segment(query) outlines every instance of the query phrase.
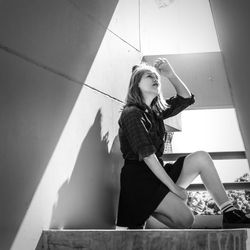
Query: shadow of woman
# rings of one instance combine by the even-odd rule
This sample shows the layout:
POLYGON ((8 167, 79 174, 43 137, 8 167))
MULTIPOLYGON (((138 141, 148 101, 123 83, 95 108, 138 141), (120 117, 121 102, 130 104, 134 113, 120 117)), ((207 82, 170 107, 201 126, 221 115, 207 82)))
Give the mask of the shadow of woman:
POLYGON ((89 130, 83 142, 70 180, 64 182, 58 193, 58 201, 54 206, 50 226, 50 228, 79 229, 102 229, 100 228, 110 229, 114 228, 115 224, 119 191, 119 178, 122 162, 122 158, 119 152, 119 141, 117 135, 113 142, 110 153, 108 150, 108 139, 109 135, 107 132, 102 139, 101 136, 101 125, 102 115, 100 110, 98 110, 93 124, 89 130))

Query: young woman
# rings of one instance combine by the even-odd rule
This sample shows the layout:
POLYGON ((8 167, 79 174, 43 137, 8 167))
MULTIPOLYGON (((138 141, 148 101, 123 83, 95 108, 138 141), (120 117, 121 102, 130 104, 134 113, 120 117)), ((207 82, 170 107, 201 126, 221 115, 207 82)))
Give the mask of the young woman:
POLYGON ((187 198, 187 191, 185 190, 196 177, 200 175, 203 182, 206 187, 223 213, 223 227, 245 227, 250 225, 250 219, 241 211, 235 209, 229 200, 211 158, 207 152, 199 151, 177 159, 174 163, 164 165, 161 158, 164 149, 165 131, 163 120, 175 115, 194 103, 194 96, 187 87, 176 74, 167 60, 159 58, 155 62, 154 67, 143 64, 133 67, 125 106, 119 120, 119 133, 120 145, 124 160, 124 165, 121 172, 120 193, 118 212, 117 227, 124 227, 132 229, 143 228, 145 223, 149 216, 153 216, 158 220, 171 228, 190 228, 194 222, 194 217, 191 211, 186 204, 187 198), (161 91, 160 75, 168 78, 172 84, 176 91, 176 96, 164 101, 161 91))

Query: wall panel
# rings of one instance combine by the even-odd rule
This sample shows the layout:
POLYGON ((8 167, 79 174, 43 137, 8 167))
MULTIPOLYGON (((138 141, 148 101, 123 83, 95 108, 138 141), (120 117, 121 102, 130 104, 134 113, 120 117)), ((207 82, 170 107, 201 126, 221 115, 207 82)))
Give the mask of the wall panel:
MULTIPOLYGON (((114 228, 119 188, 120 157, 116 137, 121 106, 126 94, 131 67, 142 59, 137 47, 137 40, 131 40, 129 35, 117 34, 107 26, 110 22, 118 1, 94 1, 89 5, 82 6, 79 1, 21 1, 8 0, 0 2, 0 24, 1 34, 0 38, 1 92, 0 135, 2 139, 0 145, 1 169, 1 234, 0 249, 34 249, 40 236, 42 230, 51 227, 114 228)), ((137 26, 131 27, 132 35, 139 31, 137 26)), ((122 24, 124 18, 119 17, 121 11, 115 15, 122 24)), ((127 5, 134 7, 132 0, 127 5)))
POLYGON ((246 150, 247 157, 249 162, 250 156, 250 131, 249 102, 249 95, 250 91, 249 82, 250 72, 249 74, 250 57, 249 42, 250 44, 249 27, 249 23, 250 19, 249 14, 249 3, 246 1, 234 2, 236 1, 218 1, 210 0, 211 7, 213 15, 218 38, 224 61, 226 71, 229 81, 232 93, 233 102, 236 112, 239 124, 246 150))
MULTIPOLYGON (((17 1, 13 0, 9 1, 1 1, 0 10, 0 27, 1 31, 0 44, 20 53, 22 55, 31 59, 45 67, 61 73, 78 80, 84 82, 94 58, 106 31, 106 27, 102 27, 100 23, 86 13, 85 9, 89 9, 87 3, 84 10, 78 8, 70 2, 65 0, 46 1, 28 1, 30 0, 17 1)), ((108 23, 111 19, 112 15, 118 1, 110 1, 106 3, 106 12, 102 13, 102 20, 108 23)), ((92 5, 98 6, 100 1, 93 1, 92 5)), ((101 11, 97 7, 96 12, 101 11)))

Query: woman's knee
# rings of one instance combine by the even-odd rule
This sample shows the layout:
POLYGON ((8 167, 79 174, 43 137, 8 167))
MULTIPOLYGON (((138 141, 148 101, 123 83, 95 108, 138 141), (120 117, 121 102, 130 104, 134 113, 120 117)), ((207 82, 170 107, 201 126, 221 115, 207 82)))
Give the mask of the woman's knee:
POLYGON ((197 151, 193 153, 192 153, 187 156, 185 160, 186 162, 197 163, 200 165, 201 165, 206 162, 211 160, 211 158, 208 152, 204 151, 197 151))
POLYGON ((165 216, 171 220, 171 226, 175 228, 190 228, 192 225, 194 221, 194 217, 192 212, 188 206, 186 205, 184 201, 174 194, 170 192, 168 194, 156 210, 155 213, 158 214, 165 216))
POLYGON ((194 222, 194 216, 192 212, 191 212, 189 208, 187 208, 187 211, 185 213, 178 217, 178 218, 175 223, 176 223, 177 227, 179 228, 188 229, 186 228, 191 228, 194 222))
POLYGON ((183 207, 181 213, 179 214, 175 214, 177 215, 172 218, 174 225, 175 223, 176 228, 184 229, 191 228, 194 222, 194 216, 191 210, 186 206, 187 207, 183 207))

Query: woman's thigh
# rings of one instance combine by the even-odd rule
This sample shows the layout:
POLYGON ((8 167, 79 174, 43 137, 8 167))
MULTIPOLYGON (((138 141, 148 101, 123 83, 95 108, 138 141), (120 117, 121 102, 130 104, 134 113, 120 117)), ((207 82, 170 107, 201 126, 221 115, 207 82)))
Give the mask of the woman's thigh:
POLYGON ((184 200, 180 199, 178 196, 171 192, 168 192, 168 193, 157 207, 152 216, 164 223, 165 221, 166 223, 164 224, 169 224, 170 227, 181 228, 189 228, 193 224, 194 218, 194 217, 191 210, 190 209, 186 204, 184 200), (164 221, 164 217, 166 217, 165 219, 164 221))
POLYGON ((207 162, 210 161, 210 157, 207 152, 203 151, 197 151, 195 152, 190 154, 186 156, 184 160, 182 169, 180 175, 177 180, 176 185, 181 186, 181 187, 186 189, 201 172, 203 166, 207 166, 207 162))

